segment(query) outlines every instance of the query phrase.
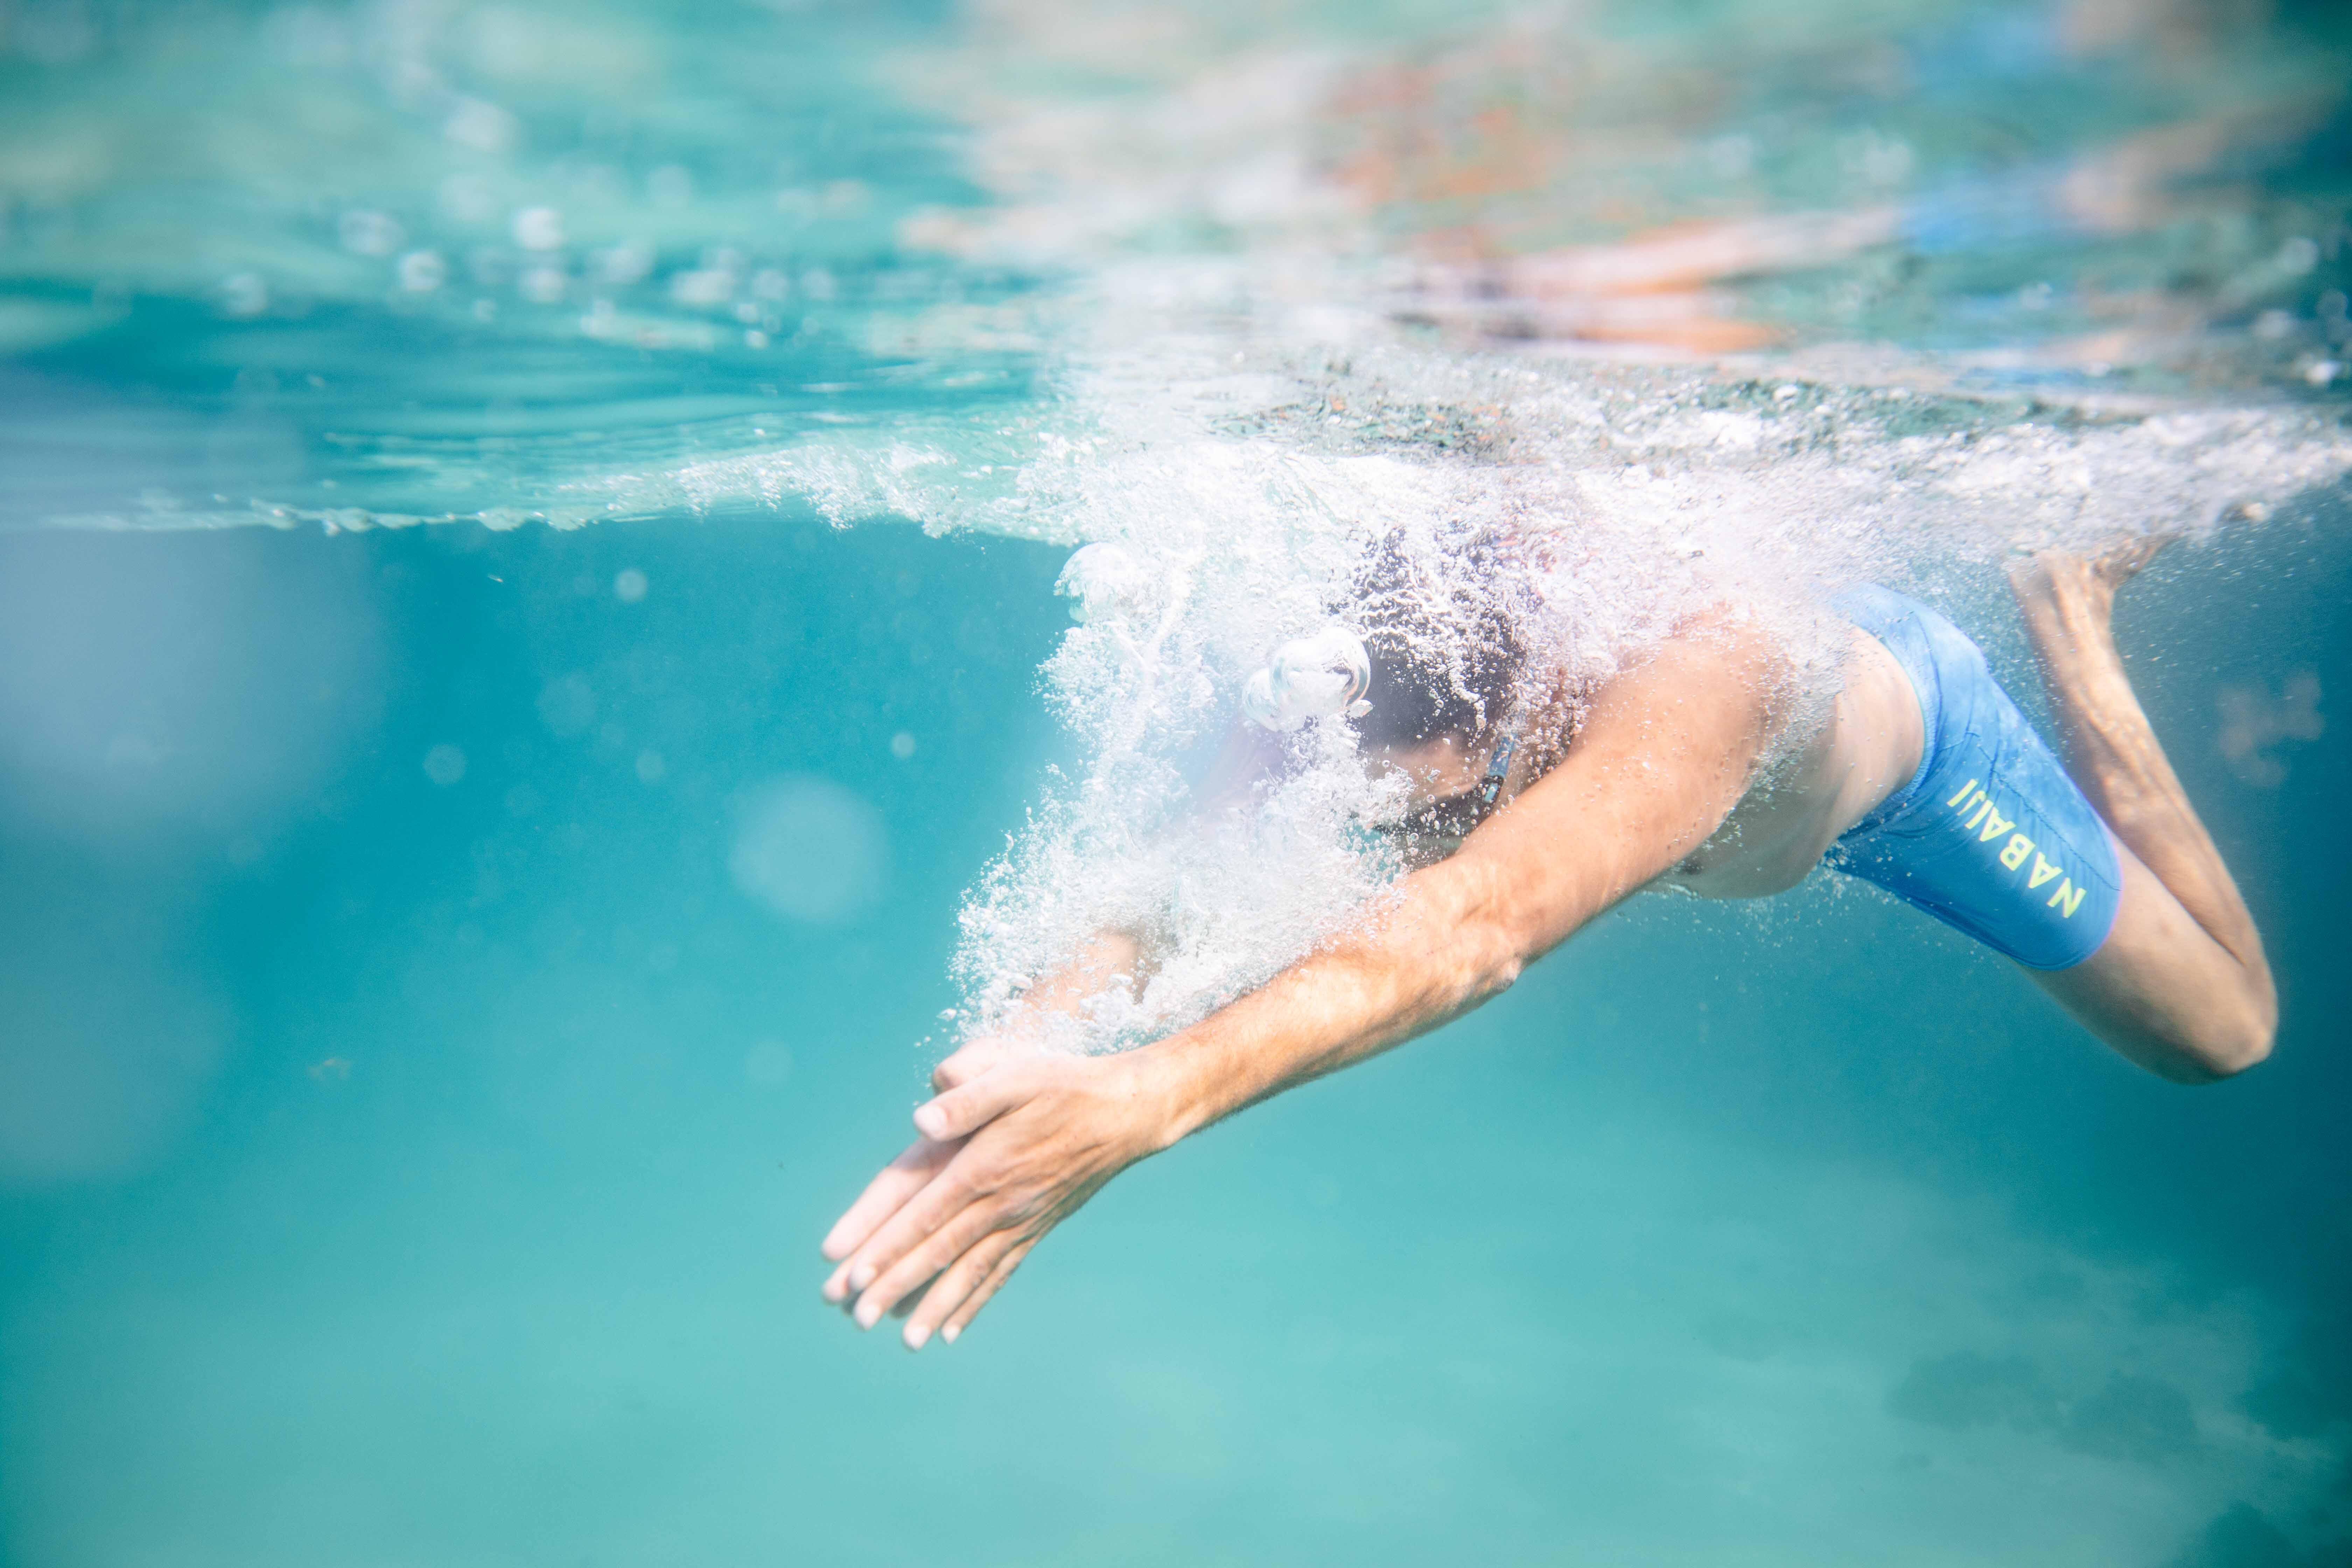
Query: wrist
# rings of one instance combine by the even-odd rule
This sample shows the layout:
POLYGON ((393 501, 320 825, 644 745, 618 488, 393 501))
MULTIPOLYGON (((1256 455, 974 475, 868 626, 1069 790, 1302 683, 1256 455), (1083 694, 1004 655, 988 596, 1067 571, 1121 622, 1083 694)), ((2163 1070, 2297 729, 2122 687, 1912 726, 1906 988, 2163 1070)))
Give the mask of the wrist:
POLYGON ((1202 1054, 1187 1030, 1181 1032, 1128 1053, 1118 1058, 1129 1073, 1128 1093, 1135 1111, 1138 1132, 1149 1154, 1162 1152, 1224 1114, 1214 1101, 1202 1069, 1202 1054))

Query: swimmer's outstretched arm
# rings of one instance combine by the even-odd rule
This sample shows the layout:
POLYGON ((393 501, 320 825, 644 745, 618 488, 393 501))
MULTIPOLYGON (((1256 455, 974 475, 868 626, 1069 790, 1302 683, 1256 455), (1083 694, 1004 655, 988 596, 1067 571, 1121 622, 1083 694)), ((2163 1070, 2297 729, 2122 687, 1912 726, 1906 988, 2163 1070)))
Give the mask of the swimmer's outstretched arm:
POLYGON ((866 1327, 912 1303, 904 1340, 917 1349, 937 1331, 951 1342, 1042 1237, 1123 1168, 1252 1103, 1358 1061, 1448 1021, 1510 986, 1524 966, 1682 859, 1711 835, 1739 800, 1780 721, 1771 695, 1786 673, 1768 639, 1727 619, 1685 636, 1598 692, 1566 760, 1465 840, 1455 856, 1405 878, 1400 900, 1375 926, 1318 952, 1202 1023, 1142 1049, 1103 1058, 951 1057, 933 1078, 941 1093, 914 1113, 920 1138, 872 1184, 825 1239, 824 1252, 840 1264, 824 1289, 866 1327))
POLYGON ((2046 551, 2011 571, 2012 583, 2059 721, 2070 773, 2123 845, 2124 896, 2110 936, 2093 958, 2071 969, 2033 973, 2033 978, 2109 1045, 2142 1066, 2176 1081, 2208 1082, 2263 1061, 2271 1048, 2277 1016, 2275 991, 2259 932, 2217 847, 2186 796, 2129 684, 2110 628, 2115 595, 2167 541, 2135 541, 2095 560, 2046 551))

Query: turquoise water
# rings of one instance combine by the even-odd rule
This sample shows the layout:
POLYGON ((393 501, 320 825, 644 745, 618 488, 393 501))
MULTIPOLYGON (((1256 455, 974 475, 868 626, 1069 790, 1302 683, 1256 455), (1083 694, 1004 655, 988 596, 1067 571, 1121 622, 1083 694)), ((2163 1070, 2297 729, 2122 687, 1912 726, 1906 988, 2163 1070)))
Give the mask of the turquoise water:
MULTIPOLYGON (((2318 1568, 2352 1560, 2352 1157, 2346 1152, 2347 739, 2332 710, 2352 681, 2352 525, 2345 491, 2346 37, 2327 7, 1482 7, 81 6, 0 11, 0 1562, 14 1563, 2074 1563, 2318 1568), (912 1358, 819 1305, 816 1238, 904 1135, 929 1065, 1055 928, 1015 867, 1051 866, 1089 776, 1148 816, 1120 674, 1092 661, 1054 584, 1081 540, 1206 563, 1164 669, 1223 676, 1351 519, 1550 508, 1595 540, 1593 625, 1633 616, 1661 542, 1779 583, 1830 561, 1930 592, 2034 689, 1995 563, 2011 544, 2168 524, 2195 533, 2124 596, 2117 631, 2147 707, 2268 934, 2285 1014, 2275 1060, 2220 1088, 2183 1092, 2101 1054, 2000 963, 1876 895, 1820 878, 1769 906, 1636 900, 1437 1037, 1251 1112, 1124 1176, 1053 1237, 961 1344, 912 1358)), ((1256 940, 1292 941, 1353 886, 1338 876, 1281 905, 1208 904, 1256 940)), ((1174 1018, 1246 981, 1264 952, 1202 937, 1174 1018)))

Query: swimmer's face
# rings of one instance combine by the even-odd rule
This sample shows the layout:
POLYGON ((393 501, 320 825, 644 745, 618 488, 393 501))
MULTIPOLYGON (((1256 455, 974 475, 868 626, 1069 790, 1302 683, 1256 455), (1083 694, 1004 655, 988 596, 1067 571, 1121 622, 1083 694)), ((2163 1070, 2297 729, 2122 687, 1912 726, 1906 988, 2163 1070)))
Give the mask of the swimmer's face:
POLYGON ((1402 773, 1409 784, 1408 809, 1418 810, 1438 801, 1467 792, 1479 784, 1486 758, 1483 751, 1474 754, 1462 738, 1446 734, 1424 742, 1402 746, 1367 746, 1361 753, 1368 769, 1377 780, 1402 773))
POLYGON ((1475 749, 1460 736, 1443 736, 1429 742, 1405 746, 1368 747, 1362 755, 1374 778, 1402 776, 1409 793, 1395 818, 1382 826, 1414 841, 1443 843, 1457 842, 1485 819, 1490 808, 1479 796, 1491 750, 1482 745, 1475 749))

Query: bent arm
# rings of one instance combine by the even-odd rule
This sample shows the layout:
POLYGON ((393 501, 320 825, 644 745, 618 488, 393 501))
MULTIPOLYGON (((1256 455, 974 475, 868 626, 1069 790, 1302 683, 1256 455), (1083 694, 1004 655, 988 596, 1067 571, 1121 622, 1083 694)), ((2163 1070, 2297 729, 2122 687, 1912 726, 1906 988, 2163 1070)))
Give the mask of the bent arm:
POLYGON ((1685 858, 1712 834, 1739 800, 1773 731, 1777 657, 1756 635, 1719 626, 1674 644, 1601 689, 1564 762, 1465 839, 1455 856, 1404 878, 1397 902, 1365 930, 1339 940, 1202 1023, 1134 1054, 1155 1075, 1166 1098, 1161 1147, 1267 1096, 1349 1065, 1440 1026, 1507 988, 1527 964, 1685 858))
POLYGON ((1353 1063, 1444 1023, 1507 987, 1526 964, 1687 856, 1714 831, 1741 797, 1779 720, 1773 698, 1785 674, 1771 646, 1755 631, 1721 620, 1672 644, 1601 689, 1564 762, 1470 836, 1454 858, 1405 878, 1395 903, 1360 931, 1307 957, 1260 990, 1163 1041, 1118 1057, 948 1060, 936 1077, 944 1091, 915 1113, 921 1138, 853 1205, 824 1245, 838 1265, 823 1291, 868 1328, 891 1310, 911 1314, 903 1337, 915 1349, 937 1331, 952 1341, 1044 1235, 1121 1169, 1261 1099, 1353 1063))

